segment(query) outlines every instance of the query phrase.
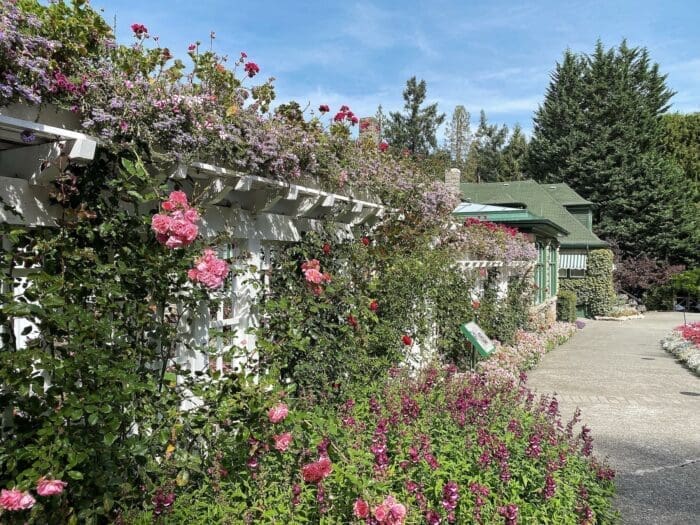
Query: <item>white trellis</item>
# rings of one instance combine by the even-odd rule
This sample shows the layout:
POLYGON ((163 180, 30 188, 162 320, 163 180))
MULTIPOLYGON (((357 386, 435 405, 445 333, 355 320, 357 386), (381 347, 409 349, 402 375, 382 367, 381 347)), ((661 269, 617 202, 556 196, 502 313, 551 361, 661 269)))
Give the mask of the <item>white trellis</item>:
MULTIPOLYGON (((371 199, 325 191, 308 182, 290 183, 247 174, 202 162, 179 165, 168 175, 189 193, 204 209, 199 231, 206 240, 217 243, 220 256, 234 261, 229 285, 219 295, 220 302, 213 312, 207 302, 202 302, 194 312, 179 312, 183 343, 177 349, 174 361, 194 375, 212 365, 221 371, 225 366, 240 367, 245 365, 241 357, 226 363, 223 357, 231 346, 241 348, 249 355, 254 352, 256 343, 253 331, 258 322, 255 307, 261 288, 268 284, 267 273, 275 248, 282 244, 299 241, 305 231, 323 231, 324 224, 333 221, 337 238, 352 238, 354 226, 374 224, 385 214, 385 207, 371 199), (212 330, 232 332, 232 338, 208 336, 212 330)), ((49 193, 51 184, 68 164, 90 162, 95 155, 98 139, 62 127, 60 113, 51 113, 51 126, 18 117, 17 108, 0 108, 0 222, 27 228, 56 227, 61 208, 50 204, 49 193), (24 144, 22 133, 35 135, 31 145, 24 144)), ((12 328, 18 348, 22 348, 30 335, 25 329, 33 326, 30 319, 15 318, 12 328)), ((26 270, 13 269, 13 290, 19 295, 26 284, 26 270)), ((3 250, 13 250, 7 239, 3 239, 3 250)), ((152 206, 142 206, 145 214, 152 206)), ((27 111, 28 107, 20 107, 20 113, 27 111)))

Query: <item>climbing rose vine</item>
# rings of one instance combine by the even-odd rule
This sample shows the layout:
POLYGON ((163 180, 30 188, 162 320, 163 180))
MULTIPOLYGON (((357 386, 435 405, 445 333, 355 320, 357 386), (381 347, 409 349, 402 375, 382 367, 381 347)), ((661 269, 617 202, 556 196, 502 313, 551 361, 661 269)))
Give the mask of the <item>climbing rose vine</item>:
POLYGON ((228 264, 223 260, 218 258, 212 249, 205 249, 203 255, 195 261, 195 267, 188 271, 188 278, 193 281, 200 283, 208 288, 213 289, 220 288, 229 272, 228 264))
POLYGON ((152 216, 151 228, 155 232, 158 242, 173 250, 191 245, 198 235, 198 227, 196 223, 200 217, 196 209, 190 207, 186 194, 181 191, 173 191, 168 198, 162 205, 163 212, 152 216))

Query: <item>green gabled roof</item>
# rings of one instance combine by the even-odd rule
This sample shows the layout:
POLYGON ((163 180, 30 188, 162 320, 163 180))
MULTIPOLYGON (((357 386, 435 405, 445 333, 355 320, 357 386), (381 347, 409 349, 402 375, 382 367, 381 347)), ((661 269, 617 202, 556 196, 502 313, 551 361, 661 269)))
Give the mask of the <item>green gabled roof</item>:
MULTIPOLYGON (((543 186, 532 180, 493 183, 464 183, 460 185, 462 197, 476 203, 506 206, 520 206, 525 208, 531 213, 549 220, 566 230, 569 234, 560 238, 561 248, 598 248, 607 247, 607 244, 590 231, 572 215, 543 186)), ((567 186, 568 191, 574 192, 567 186)))
POLYGON ((550 184, 541 184, 541 187, 545 189, 556 201, 565 206, 593 206, 593 203, 583 198, 565 183, 554 183, 550 184))

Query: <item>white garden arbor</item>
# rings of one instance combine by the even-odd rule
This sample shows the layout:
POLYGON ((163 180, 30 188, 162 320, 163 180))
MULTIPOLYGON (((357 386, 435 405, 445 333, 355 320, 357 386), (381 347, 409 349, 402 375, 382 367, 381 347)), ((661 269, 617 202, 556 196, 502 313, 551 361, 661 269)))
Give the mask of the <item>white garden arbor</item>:
MULTIPOLYGON (((200 162, 175 166, 167 176, 189 193, 203 210, 199 233, 206 239, 217 239, 220 256, 235 260, 231 285, 218 294, 222 300, 216 312, 212 312, 206 302, 201 303, 197 312, 187 312, 182 321, 184 342, 175 360, 194 374, 209 366, 209 354, 196 349, 215 346, 221 354, 225 349, 223 341, 210 341, 209 329, 235 332, 234 344, 253 353, 256 342, 252 330, 257 324, 255 305, 261 286, 253 284, 256 280, 264 286, 272 255, 281 244, 298 242, 305 231, 320 231, 330 223, 338 239, 353 238, 353 228, 360 226, 369 228, 385 215, 387 208, 370 199, 324 191, 312 183, 292 183, 242 173, 223 167, 200 162)), ((65 167, 72 163, 86 163, 94 160, 100 140, 69 129, 55 117, 51 125, 18 117, 17 108, 0 108, 0 222, 25 228, 57 227, 63 209, 50 202, 51 184, 65 167)), ((15 319, 12 328, 19 348, 33 335, 25 329, 33 325, 30 319, 15 319)), ((18 294, 24 290, 29 269, 13 269, 14 292, 18 294)), ((3 239, 3 250, 13 250, 7 239, 3 239)), ((220 356, 215 364, 220 368, 224 365, 220 356)), ((144 213, 158 204, 143 207, 144 213)))

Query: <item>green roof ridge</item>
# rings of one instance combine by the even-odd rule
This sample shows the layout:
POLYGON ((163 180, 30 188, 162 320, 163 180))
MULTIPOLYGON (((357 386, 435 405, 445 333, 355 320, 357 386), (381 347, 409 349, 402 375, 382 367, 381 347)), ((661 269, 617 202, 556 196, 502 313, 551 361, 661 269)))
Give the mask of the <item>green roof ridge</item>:
MULTIPOLYGON (((587 246, 592 248, 608 246, 577 219, 567 211, 563 204, 558 201, 545 187, 532 180, 488 183, 461 183, 460 188, 463 196, 476 203, 506 206, 516 204, 522 204, 531 213, 550 220, 570 232, 559 240, 562 247, 576 247, 587 246)), ((575 193, 567 184, 563 191, 575 193)), ((590 204, 579 196, 582 201, 577 204, 590 204)))

